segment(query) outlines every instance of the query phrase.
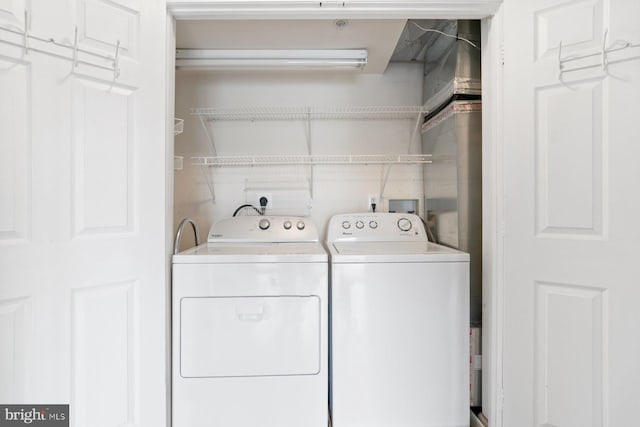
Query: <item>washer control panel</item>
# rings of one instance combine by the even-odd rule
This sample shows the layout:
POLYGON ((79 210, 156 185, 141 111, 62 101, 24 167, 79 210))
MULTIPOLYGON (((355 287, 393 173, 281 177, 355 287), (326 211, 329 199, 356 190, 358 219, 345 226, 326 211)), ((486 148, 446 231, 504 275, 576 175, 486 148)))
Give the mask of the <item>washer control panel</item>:
POLYGON ((426 240, 426 233, 422 221, 418 216, 413 214, 391 213, 363 213, 361 214, 339 214, 331 218, 328 231, 327 241, 396 241, 419 240, 426 240))
POLYGON ((224 219, 217 222, 211 227, 208 237, 208 243, 253 242, 261 243, 266 242, 316 242, 320 240, 316 226, 309 217, 273 216, 241 216, 224 219))

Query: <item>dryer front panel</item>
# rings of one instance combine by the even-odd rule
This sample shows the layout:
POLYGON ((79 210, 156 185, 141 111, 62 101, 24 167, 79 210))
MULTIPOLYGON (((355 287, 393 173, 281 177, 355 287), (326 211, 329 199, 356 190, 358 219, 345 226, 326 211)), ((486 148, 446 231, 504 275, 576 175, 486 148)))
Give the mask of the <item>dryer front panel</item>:
POLYGON ((182 297, 180 304, 180 375, 187 378, 272 376, 291 375, 314 375, 320 372, 320 337, 321 331, 320 298, 314 295, 308 296, 253 296, 231 297, 182 297))

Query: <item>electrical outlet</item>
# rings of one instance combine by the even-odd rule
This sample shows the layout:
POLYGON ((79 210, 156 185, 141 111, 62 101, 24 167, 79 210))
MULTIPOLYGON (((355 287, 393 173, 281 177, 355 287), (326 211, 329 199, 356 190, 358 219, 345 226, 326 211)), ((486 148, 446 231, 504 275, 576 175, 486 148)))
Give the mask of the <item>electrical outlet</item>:
POLYGON ((371 208, 373 204, 376 204, 376 208, 378 208, 378 204, 379 204, 377 195, 369 195, 368 198, 368 207, 371 208))
POLYGON ((269 193, 261 193, 257 195, 257 199, 255 205, 256 207, 260 209, 262 207, 261 200, 266 197, 266 205, 263 206, 267 209, 272 209, 272 195, 269 193))

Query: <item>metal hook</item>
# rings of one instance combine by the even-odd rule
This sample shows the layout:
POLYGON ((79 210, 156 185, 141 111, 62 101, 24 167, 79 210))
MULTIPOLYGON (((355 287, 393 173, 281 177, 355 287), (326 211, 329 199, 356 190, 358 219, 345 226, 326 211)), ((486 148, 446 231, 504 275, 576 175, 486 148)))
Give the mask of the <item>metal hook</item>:
POLYGON ((558 78, 561 82, 562 81, 563 73, 562 54, 562 40, 560 40, 558 48, 558 78))
POLYGON ((116 46, 115 50, 114 63, 114 81, 117 80, 120 74, 119 63, 119 52, 120 40, 118 40, 116 46))
POLYGON ((608 62, 606 45, 608 32, 607 28, 604 32, 602 46, 602 69, 605 73, 607 70, 608 62))
POLYGON ((28 30, 29 26, 28 19, 28 11, 26 8, 24 11, 24 23, 23 42, 24 54, 27 55, 29 54, 29 45, 28 41, 29 37, 28 30))
POLYGON ((72 71, 73 69, 74 71, 77 66, 78 58, 78 28, 79 27, 75 26, 74 37, 73 53, 72 60, 72 71))

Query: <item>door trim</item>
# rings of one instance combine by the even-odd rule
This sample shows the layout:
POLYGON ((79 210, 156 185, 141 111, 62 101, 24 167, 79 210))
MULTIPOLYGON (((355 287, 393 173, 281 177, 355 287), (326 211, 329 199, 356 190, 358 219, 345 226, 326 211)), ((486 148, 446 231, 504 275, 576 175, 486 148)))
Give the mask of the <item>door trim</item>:
MULTIPOLYGON (((502 372, 504 292, 503 274, 504 268, 504 216, 503 212, 504 188, 502 156, 503 139, 502 125, 502 57, 503 25, 502 0, 477 0, 406 1, 398 2, 390 0, 355 2, 342 7, 342 1, 329 1, 321 9, 317 1, 276 1, 272 0, 254 1, 206 1, 168 0, 167 5, 167 26, 173 30, 167 37, 167 89, 169 102, 174 99, 175 81, 173 77, 174 59, 170 53, 175 45, 175 20, 216 19, 226 20, 255 19, 333 19, 338 17, 356 19, 421 19, 425 18, 458 19, 482 19, 483 127, 483 347, 483 411, 489 420, 489 427, 502 427, 502 372)), ((167 165, 173 165, 173 135, 169 132, 167 142, 171 146, 167 150, 167 165)), ((171 177, 166 189, 168 203, 173 200, 173 181, 171 177)), ((172 206, 167 205, 169 224, 173 223, 172 206)), ((173 115, 167 115, 167 123, 173 123, 173 115)), ((166 110, 173 111, 173 104, 166 110)), ((168 239, 173 239, 170 231, 168 239)))
POLYGON ((503 84, 503 14, 501 5, 495 15, 482 21, 482 39, 483 145, 483 267, 483 312, 482 335, 483 370, 482 379, 483 413, 489 420, 489 427, 502 427, 503 398, 502 387, 504 304, 504 184, 502 114, 503 108, 502 88, 503 84))
POLYGON ((494 15, 503 0, 481 0, 471 1, 467 0, 395 1, 352 1, 346 2, 333 0, 323 2, 306 0, 282 1, 251 1, 247 0, 231 1, 176 1, 167 1, 168 12, 175 18, 180 20, 201 19, 329 19, 342 18, 365 19, 406 19, 431 18, 481 19, 494 15))

